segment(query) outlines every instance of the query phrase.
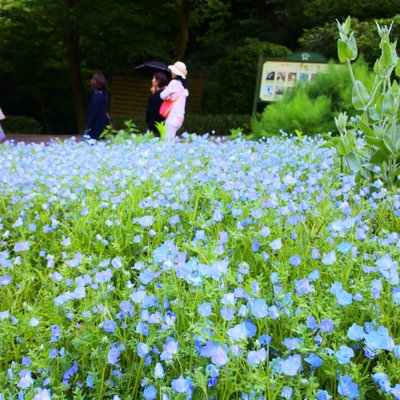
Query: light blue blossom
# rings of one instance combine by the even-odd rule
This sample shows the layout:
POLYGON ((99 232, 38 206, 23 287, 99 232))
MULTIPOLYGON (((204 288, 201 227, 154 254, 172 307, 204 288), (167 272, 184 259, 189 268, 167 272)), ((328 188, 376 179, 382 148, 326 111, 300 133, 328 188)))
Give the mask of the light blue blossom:
POLYGON ((145 400, 155 400, 157 396, 157 389, 152 385, 150 385, 146 387, 143 392, 143 396, 145 400))
POLYGON ((326 333, 332 332, 334 329, 334 324, 332 320, 328 318, 321 320, 321 321, 319 325, 321 332, 326 333))
POLYGON ((185 378, 184 379, 182 375, 177 379, 172 380, 171 384, 171 388, 177 392, 181 394, 186 394, 191 395, 192 391, 192 383, 190 377, 185 378))
POLYGON ((305 361, 313 367, 316 368, 322 365, 323 361, 321 357, 320 357, 314 353, 310 353, 310 355, 304 359, 305 361))
POLYGON ((353 356, 354 358, 354 353, 353 349, 347 346, 343 345, 341 345, 339 349, 336 353, 336 356, 338 360, 339 364, 348 364, 350 361, 353 356))
POLYGON ((257 351, 249 351, 247 355, 247 359, 250 364, 255 365, 259 365, 260 363, 264 363, 267 357, 267 353, 264 347, 257 351))
POLYGON ((351 340, 358 341, 364 339, 365 333, 363 327, 354 323, 353 323, 351 327, 348 330, 347 335, 351 340))
POLYGON ((272 250, 276 251, 282 248, 282 243, 281 238, 279 238, 269 243, 269 244, 272 250))
POLYGON ((269 311, 268 306, 265 300, 264 299, 260 299, 258 300, 252 301, 250 304, 250 309, 252 314, 255 318, 260 319, 264 318, 268 315, 269 311))
POLYGON ((347 374, 339 377, 338 393, 340 394, 348 399, 356 399, 359 395, 358 385, 352 381, 352 378, 348 375, 347 374))
POLYGON ((336 254, 334 250, 332 250, 328 253, 324 253, 321 261, 323 264, 328 266, 333 265, 336 261, 336 254))

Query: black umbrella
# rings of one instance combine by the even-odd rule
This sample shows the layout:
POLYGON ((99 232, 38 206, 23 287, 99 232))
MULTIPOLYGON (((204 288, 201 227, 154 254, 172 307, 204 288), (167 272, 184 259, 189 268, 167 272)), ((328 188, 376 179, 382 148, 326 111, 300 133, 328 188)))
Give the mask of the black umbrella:
POLYGON ((151 78, 155 72, 160 71, 166 73, 169 78, 170 76, 170 72, 168 69, 167 65, 159 61, 152 60, 154 61, 148 61, 139 65, 135 66, 132 70, 139 73, 141 75, 145 77, 151 78))

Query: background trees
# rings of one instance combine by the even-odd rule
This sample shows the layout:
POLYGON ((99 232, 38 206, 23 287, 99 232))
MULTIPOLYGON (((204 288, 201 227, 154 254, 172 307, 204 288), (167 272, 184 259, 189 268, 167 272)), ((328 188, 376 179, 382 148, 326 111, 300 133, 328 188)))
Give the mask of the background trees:
MULTIPOLYGON (((379 0, 367 5, 362 0, 228 0, 178 0, 170 1, 140 0, 0 0, 0 105, 10 114, 33 116, 41 122, 49 132, 66 133, 82 130, 86 117, 86 104, 88 93, 88 78, 93 70, 103 70, 109 77, 115 74, 128 75, 133 66, 149 59, 159 59, 168 63, 180 58, 187 63, 191 76, 204 75, 206 84, 203 112, 222 113, 250 113, 257 69, 258 52, 261 48, 267 55, 278 56, 302 48, 319 51, 330 57, 336 57, 336 31, 335 18, 341 19, 350 14, 359 19, 362 36, 374 29, 372 18, 393 18, 400 10, 398 2, 379 0)), ((370 43, 365 39, 365 50, 370 43)))

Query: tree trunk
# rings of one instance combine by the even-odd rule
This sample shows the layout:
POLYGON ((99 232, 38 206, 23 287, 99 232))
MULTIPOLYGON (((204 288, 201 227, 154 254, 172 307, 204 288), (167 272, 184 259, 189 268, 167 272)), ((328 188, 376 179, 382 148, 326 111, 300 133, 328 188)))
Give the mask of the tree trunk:
POLYGON ((177 43, 175 54, 176 60, 183 61, 185 57, 189 38, 189 19, 191 7, 191 0, 182 0, 179 5, 180 19, 181 23, 180 24, 180 30, 177 43))
POLYGON ((78 36, 75 23, 72 17, 72 12, 75 5, 75 0, 66 0, 67 11, 65 21, 65 39, 67 54, 69 73, 70 80, 72 85, 73 99, 76 122, 79 134, 85 130, 87 117, 86 104, 82 82, 79 53, 79 36, 78 36))

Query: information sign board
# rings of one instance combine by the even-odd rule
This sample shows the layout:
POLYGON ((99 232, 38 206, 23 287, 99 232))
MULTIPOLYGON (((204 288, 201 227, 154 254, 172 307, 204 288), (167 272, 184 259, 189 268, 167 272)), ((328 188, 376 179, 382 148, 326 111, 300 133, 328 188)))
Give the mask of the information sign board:
POLYGON ((324 63, 301 62, 285 61, 265 61, 262 68, 259 96, 259 100, 267 102, 280 100, 285 92, 292 89, 298 81, 305 82, 310 81, 314 79, 316 74, 327 68, 328 64, 324 63))

